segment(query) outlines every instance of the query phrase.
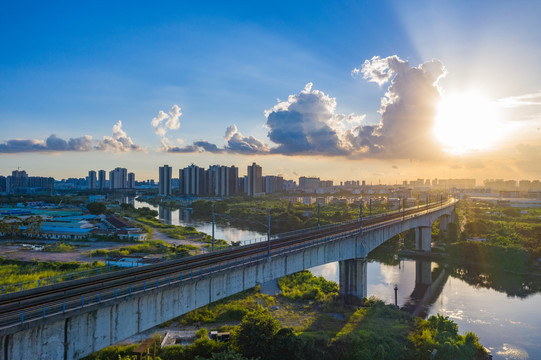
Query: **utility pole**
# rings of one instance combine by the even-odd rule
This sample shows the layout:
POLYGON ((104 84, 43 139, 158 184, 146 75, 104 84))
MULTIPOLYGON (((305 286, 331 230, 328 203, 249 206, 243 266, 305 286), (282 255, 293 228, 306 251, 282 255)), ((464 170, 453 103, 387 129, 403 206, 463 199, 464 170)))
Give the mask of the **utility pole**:
POLYGON ((318 209, 317 207, 318 211, 318 221, 317 226, 319 231, 320 225, 320 205, 318 202, 318 209))
POLYGON ((397 300, 397 292, 398 288, 397 284, 394 285, 395 299, 395 306, 398 307, 397 300))
POLYGON ((271 209, 269 205, 268 209, 267 224, 267 239, 268 249, 267 247, 268 253, 268 258, 270 261, 271 255, 270 238, 270 211, 271 209))
POLYGON ((369 201, 369 215, 371 218, 372 214, 372 199, 370 196, 369 201))
POLYGON ((406 198, 404 195, 403 200, 403 221, 405 221, 405 208, 406 202, 406 198))
POLYGON ((360 232, 358 233, 362 234, 363 229, 362 225, 363 217, 363 203, 361 198, 360 203, 360 232))
POLYGON ((215 233, 215 220, 214 207, 214 203, 211 204, 212 214, 212 252, 214 252, 215 233))

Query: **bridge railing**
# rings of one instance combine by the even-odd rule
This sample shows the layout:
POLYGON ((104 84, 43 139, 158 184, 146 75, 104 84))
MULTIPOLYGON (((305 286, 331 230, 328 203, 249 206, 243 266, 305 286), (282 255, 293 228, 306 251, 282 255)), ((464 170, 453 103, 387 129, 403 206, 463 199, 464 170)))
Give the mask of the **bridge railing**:
MULTIPOLYGON (((105 274, 129 268, 139 267, 166 261, 175 260, 179 259, 183 257, 207 253, 210 251, 206 249, 202 248, 184 252, 146 259, 142 262, 134 262, 123 264, 122 266, 116 265, 107 265, 80 271, 60 274, 50 277, 16 283, 0 285, 0 295, 51 285, 67 281, 82 279, 105 274)), ((222 250, 231 246, 217 245, 216 250, 222 250)))
MULTIPOLYGON (((143 266, 161 262, 181 259, 182 257, 208 253, 211 249, 203 248, 175 254, 171 254, 160 257, 147 259, 146 263, 133 263, 127 266, 109 265, 81 271, 77 272, 61 274, 51 277, 17 283, 0 285, 0 295, 51 285, 62 282, 86 278, 105 274, 123 269, 143 266)), ((308 234, 323 230, 341 227, 347 225, 361 222, 359 218, 339 222, 291 231, 270 236, 271 241, 283 239, 288 237, 308 234)), ((405 210, 421 209, 424 205, 382 213, 366 217, 363 217, 363 221, 371 220, 390 215, 402 213, 405 210)), ((261 237, 240 242, 242 246, 268 241, 267 237, 261 237)), ((226 245, 216 245, 214 251, 221 251, 238 245, 228 244, 226 245)), ((436 204, 447 205, 452 204, 452 202, 444 202, 439 201, 429 204, 430 207, 436 204)), ((368 229, 363 226, 363 230, 368 229)))
MULTIPOLYGON (((173 272, 172 274, 160 276, 150 281, 135 281, 131 283, 85 296, 84 295, 42 306, 36 306, 23 310, 8 312, 0 314, 0 329, 19 325, 91 306, 109 302, 121 298, 163 287, 177 285, 185 281, 201 278, 219 272, 242 266, 251 265, 267 260, 269 256, 274 257, 301 251, 313 247, 363 233, 373 231, 391 224, 403 222, 403 218, 398 218, 385 222, 333 235, 323 237, 302 243, 278 249, 269 253, 262 251, 253 256, 239 258, 232 261, 221 262, 216 265, 210 265, 188 271, 173 272)), ((420 213, 406 215, 404 219, 410 219, 424 214, 420 213)))

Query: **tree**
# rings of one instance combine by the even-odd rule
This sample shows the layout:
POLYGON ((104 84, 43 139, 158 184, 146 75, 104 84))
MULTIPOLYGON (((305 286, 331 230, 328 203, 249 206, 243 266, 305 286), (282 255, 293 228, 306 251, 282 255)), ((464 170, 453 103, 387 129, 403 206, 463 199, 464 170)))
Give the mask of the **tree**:
POLYGON ((104 213, 106 209, 106 205, 104 203, 98 202, 90 202, 92 203, 88 203, 86 207, 89 212, 94 215, 98 215, 104 213))
POLYGON ((233 341, 238 350, 246 357, 261 357, 266 358, 272 351, 274 336, 280 328, 280 324, 276 318, 266 309, 259 307, 259 308, 249 312, 243 319, 237 331, 233 337, 233 341))
POLYGON ((447 241, 451 243, 456 242, 458 239, 458 227, 456 223, 452 222, 448 224, 447 233, 447 241))
POLYGON ((274 335, 273 342, 273 348, 271 357, 275 359, 288 360, 293 360, 304 359, 306 354, 303 354, 303 350, 304 346, 303 341, 297 337, 294 333, 292 329, 288 328, 282 328, 274 335))
MULTIPOLYGON (((210 360, 250 360, 248 359, 242 355, 230 349, 227 350, 219 353, 213 353, 211 357, 210 356, 210 360)), ((205 360, 208 358, 198 356, 193 360, 205 360)))

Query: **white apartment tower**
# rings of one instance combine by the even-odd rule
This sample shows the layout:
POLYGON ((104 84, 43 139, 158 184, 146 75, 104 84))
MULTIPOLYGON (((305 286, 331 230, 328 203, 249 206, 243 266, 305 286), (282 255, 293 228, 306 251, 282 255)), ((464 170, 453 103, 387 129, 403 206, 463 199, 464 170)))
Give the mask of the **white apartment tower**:
POLYGON ((96 171, 92 170, 88 172, 87 185, 89 190, 93 190, 97 189, 97 182, 96 171))
POLYGON ((102 190, 106 189, 106 171, 104 170, 99 170, 98 175, 98 185, 100 190, 102 190))
POLYGON ((127 186, 128 189, 135 189, 135 174, 133 172, 129 172, 131 173, 128 173, 127 186))
POLYGON ((114 190, 117 189, 126 189, 127 187, 127 169, 125 168, 115 168, 115 169, 109 172, 109 184, 110 189, 114 190))
POLYGON ((159 195, 164 196, 170 196, 172 193, 172 168, 167 165, 162 166, 164 167, 159 167, 159 195))
POLYGON ((247 181, 245 185, 247 195, 252 195, 252 196, 263 192, 262 169, 262 167, 258 165, 254 162, 252 165, 247 167, 247 181))

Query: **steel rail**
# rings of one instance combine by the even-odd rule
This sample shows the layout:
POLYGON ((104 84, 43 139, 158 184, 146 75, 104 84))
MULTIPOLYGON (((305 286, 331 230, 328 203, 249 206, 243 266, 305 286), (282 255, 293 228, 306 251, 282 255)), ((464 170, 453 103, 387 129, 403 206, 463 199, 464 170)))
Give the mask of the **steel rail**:
MULTIPOLYGON (((62 312, 77 308, 85 307, 85 298, 86 305, 98 303, 152 288, 179 282, 195 277, 203 277, 215 271, 242 265, 265 259, 268 250, 266 241, 186 258, 132 269, 124 270, 105 275, 51 285, 51 289, 39 288, 11 294, 10 299, 2 299, 6 296, 0 297, 0 327, 12 325, 24 322, 25 314, 27 320, 49 316, 59 313, 59 301, 62 301, 62 312)), ((359 231, 358 222, 305 233, 301 233, 283 238, 276 238, 271 241, 271 256, 279 255, 311 246, 318 245, 323 241, 330 241, 354 234, 359 231)), ((388 215, 363 219, 364 231, 369 231, 373 228, 403 221, 419 214, 426 214, 432 210, 453 204, 454 200, 443 203, 439 202, 426 208, 416 208, 388 215)))

